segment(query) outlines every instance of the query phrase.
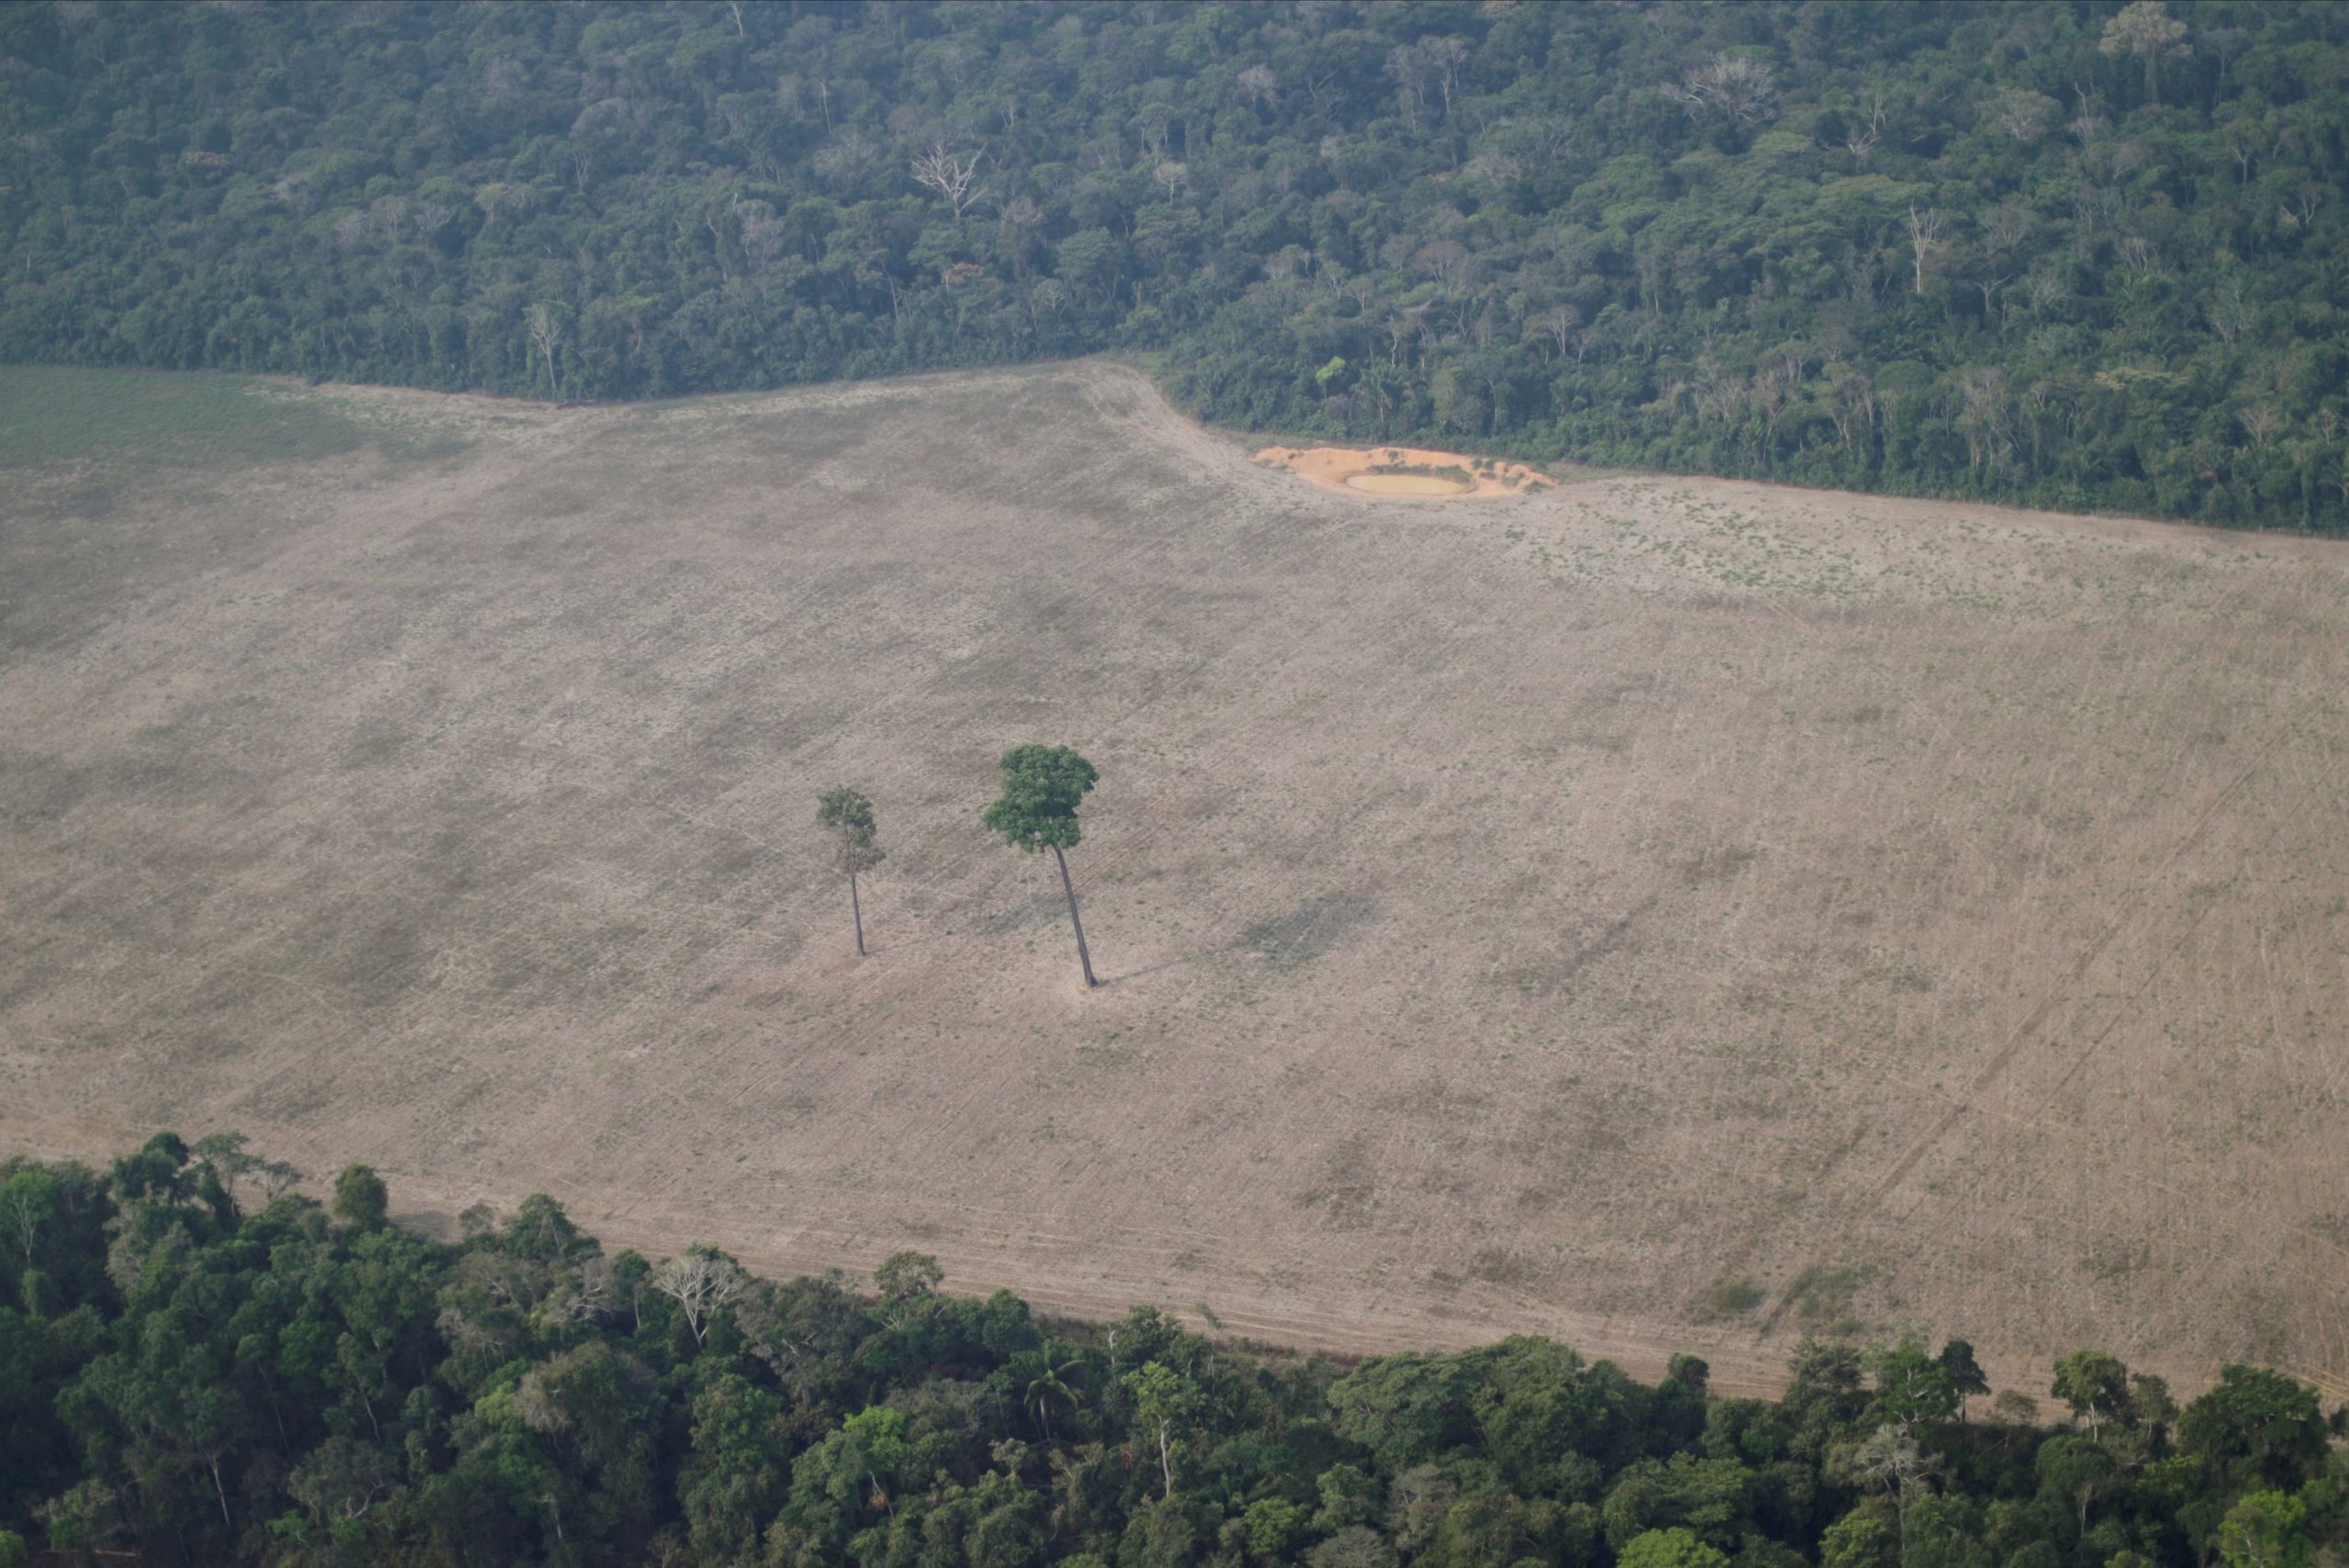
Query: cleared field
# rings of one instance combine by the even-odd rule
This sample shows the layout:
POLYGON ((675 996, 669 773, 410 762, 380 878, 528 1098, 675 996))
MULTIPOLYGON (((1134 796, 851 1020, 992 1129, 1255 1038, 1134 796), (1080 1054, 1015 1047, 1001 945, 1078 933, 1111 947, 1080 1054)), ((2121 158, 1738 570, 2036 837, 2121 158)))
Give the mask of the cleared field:
POLYGON ((547 1189, 610 1240, 659 1249, 709 1239, 769 1269, 870 1264, 903 1246, 937 1252, 957 1287, 1008 1284, 1060 1310, 1203 1303, 1239 1333, 1358 1351, 1547 1331, 1650 1371, 1674 1348, 1708 1354, 1728 1387, 1762 1388, 1807 1329, 1918 1323, 1975 1338, 2001 1378, 2043 1395, 2046 1358, 2091 1341, 2192 1385, 2225 1356, 2265 1358, 2344 1391, 2349 1273, 2349 552, 2315 543, 1703 482, 1613 479, 1474 502, 1402 506, 1313 486, 1178 418, 1131 373, 1085 364, 649 407, 554 410, 387 392, 242 394, 362 431, 359 448, 287 462, 261 448, 172 469, 48 450, 7 473, 0 520, 0 1145, 97 1155, 154 1127, 238 1130, 312 1171, 370 1161, 419 1220, 547 1189), (1081 990, 1051 862, 991 844, 976 822, 1006 745, 1074 743, 1103 769, 1074 866, 1104 988, 1081 990), (819 789, 849 781, 874 796, 891 859, 866 884, 867 962, 809 821, 819 789))

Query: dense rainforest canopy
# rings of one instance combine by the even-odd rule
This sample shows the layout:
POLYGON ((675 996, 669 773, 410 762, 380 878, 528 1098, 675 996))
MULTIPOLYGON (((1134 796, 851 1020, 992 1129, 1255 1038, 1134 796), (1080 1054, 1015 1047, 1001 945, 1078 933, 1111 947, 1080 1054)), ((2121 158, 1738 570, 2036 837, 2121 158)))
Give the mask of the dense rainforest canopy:
POLYGON ((2047 1386, 2053 1429, 2020 1390, 1990 1401, 1968 1345, 1804 1343, 1779 1404, 1713 1396, 1703 1362, 1685 1356, 1653 1387, 1540 1338, 1447 1356, 1398 1355, 1352 1367, 1219 1345, 1146 1307, 1110 1325, 1046 1325, 1008 1292, 982 1301, 942 1295, 933 1261, 900 1253, 863 1290, 838 1277, 766 1283, 707 1248, 658 1262, 603 1250, 542 1195, 506 1216, 468 1213, 463 1241, 444 1245, 389 1225, 384 1184, 356 1165, 335 1181, 330 1209, 285 1191, 294 1174, 219 1137, 191 1147, 163 1133, 101 1174, 78 1166, 0 1162, 0 1568, 42 1543, 79 1562, 108 1551, 160 1564, 578 1564, 896 1568, 2309 1568, 2349 1541, 2349 1461, 2310 1388, 2240 1365, 2180 1411, 2163 1384, 2092 1350, 2065 1358, 2047 1386))
POLYGON ((63 0, 0 7, 0 359, 242 369, 576 398, 643 397, 1120 349, 1152 353, 1171 390, 1203 416, 1259 429, 1470 445, 1515 454, 2282 527, 2348 530, 2349 6, 2247 1, 1588 6, 1301 0, 1295 4, 306 4, 120 5, 63 0))

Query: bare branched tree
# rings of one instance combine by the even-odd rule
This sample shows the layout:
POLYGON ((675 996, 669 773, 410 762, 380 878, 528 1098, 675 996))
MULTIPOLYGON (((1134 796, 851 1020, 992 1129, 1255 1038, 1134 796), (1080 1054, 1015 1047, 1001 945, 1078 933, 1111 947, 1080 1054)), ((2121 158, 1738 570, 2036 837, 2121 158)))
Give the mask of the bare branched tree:
POLYGON ((2282 412, 2274 406, 2262 404, 2246 406, 2238 412, 2237 418, 2255 448, 2263 450, 2285 428, 2288 422, 2282 412))
POLYGON ((1390 50, 1386 61, 1386 71, 1397 83, 1407 125, 1411 131, 1418 132, 1430 72, 1430 63, 1419 50, 1404 44, 1390 50))
POLYGON ((2058 100, 2028 88, 2015 87, 2001 92, 1993 102, 1991 113, 1998 127, 2016 141, 2035 142, 2051 128, 2063 110, 2058 100))
POLYGON ((1693 118, 1707 110, 1718 111, 1743 123, 1758 120, 1769 112, 1775 101, 1776 82, 1767 65, 1748 56, 1720 54, 1701 65, 1687 69, 1679 86, 1666 90, 1687 106, 1693 118))
POLYGON ((749 1277, 732 1258, 707 1247, 697 1247, 664 1261, 653 1270, 650 1280, 655 1289, 675 1300, 697 1344, 703 1343, 716 1314, 737 1300, 748 1286, 749 1277))
POLYGON ((1445 117, 1450 118, 1454 96, 1471 50, 1467 41, 1456 36, 1445 35, 1424 39, 1419 46, 1435 74, 1443 101, 1445 117))
POLYGON ((809 167, 829 185, 837 195, 858 194, 881 165, 886 150, 855 128, 849 128, 810 157, 809 167))
POLYGON ((2002 254, 2011 250, 2028 235, 2034 220, 2034 212, 2028 202, 2010 197, 1984 211, 1977 220, 1985 241, 1993 250, 2002 254))
POLYGON ((2123 268, 2133 276, 2141 277, 2165 271, 2158 245, 2147 236, 2131 234, 2124 236, 2116 243, 2115 252, 2123 268))
POLYGON ((941 139, 933 142, 930 150, 915 157, 911 164, 911 175, 919 183, 937 192, 951 206, 957 220, 981 195, 976 181, 977 171, 985 155, 983 150, 952 151, 941 139))
POLYGON ((1845 146, 1856 160, 1865 162, 1880 139, 1887 111, 1882 92, 1871 90, 1864 106, 1867 116, 1866 128, 1854 128, 1846 136, 1845 146))
POLYGON ((1574 353, 1577 362, 1582 361, 1586 339, 1581 330, 1583 320, 1580 309, 1570 304, 1558 304, 1542 312, 1531 322, 1532 327, 1554 344, 1558 355, 1562 358, 1569 352, 1574 353))
POLYGON ((30 1268, 36 1256, 36 1245, 45 1215, 43 1206, 37 1200, 32 1184, 28 1182, 0 1188, 0 1228, 14 1249, 21 1252, 26 1269, 30 1268))
POLYGON ((1908 208, 1907 226, 1912 253, 1914 272, 1914 294, 1922 295, 1925 264, 1928 255, 1941 245, 1943 229, 1943 217, 1936 208, 1920 213, 1912 202, 1908 208))
POLYGON ((555 310, 549 303, 541 302, 531 306, 526 317, 526 325, 530 339, 544 361, 548 381, 550 397, 554 396, 556 389, 554 352, 563 335, 562 322, 555 310))
POLYGON ((787 249, 787 232, 785 221, 767 202, 754 200, 737 202, 736 211, 739 221, 739 237, 747 270, 755 274, 766 271, 784 256, 787 249))
POLYGON ((2158 103, 2158 64, 2164 60, 2189 58, 2192 47, 2184 41, 2188 28, 2184 21, 2168 16, 2161 0, 2135 0, 2107 22, 2099 43, 2099 50, 2109 57, 2132 56, 2142 61, 2145 75, 2145 90, 2148 100, 2158 103))

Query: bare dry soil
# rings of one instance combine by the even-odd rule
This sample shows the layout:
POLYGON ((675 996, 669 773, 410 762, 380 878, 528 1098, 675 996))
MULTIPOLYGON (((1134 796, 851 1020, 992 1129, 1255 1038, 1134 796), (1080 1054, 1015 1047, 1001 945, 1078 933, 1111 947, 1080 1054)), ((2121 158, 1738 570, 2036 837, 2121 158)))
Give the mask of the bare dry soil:
POLYGON ((956 1287, 1011 1286, 1058 1311, 1204 1304, 1239 1333, 1357 1351, 1544 1330, 1650 1372, 1675 1348, 1708 1355, 1727 1388, 1765 1389, 1802 1332, 1914 1324, 1974 1338, 2001 1380, 2043 1394, 2046 1359, 2092 1342, 2193 1385, 2225 1357, 2268 1359, 2344 1391, 2349 1300, 2349 551, 2316 542, 1687 480, 1609 479, 1461 505, 1401 506, 1312 485, 1183 420, 1127 370, 1079 365, 625 408, 547 409, 405 393, 248 388, 261 417, 328 399, 362 447, 173 467, 61 451, 0 473, 0 1146, 98 1157, 152 1129, 232 1129, 317 1173, 372 1162, 417 1223, 545 1189, 609 1240, 656 1250, 709 1240, 776 1271, 936 1252, 956 1287), (1103 772, 1074 865, 1104 987, 1081 989, 1051 863, 989 842, 977 823, 999 751, 1028 740, 1077 745, 1103 772), (809 822, 818 791, 846 781, 875 799, 890 861, 867 883, 868 962, 809 822))

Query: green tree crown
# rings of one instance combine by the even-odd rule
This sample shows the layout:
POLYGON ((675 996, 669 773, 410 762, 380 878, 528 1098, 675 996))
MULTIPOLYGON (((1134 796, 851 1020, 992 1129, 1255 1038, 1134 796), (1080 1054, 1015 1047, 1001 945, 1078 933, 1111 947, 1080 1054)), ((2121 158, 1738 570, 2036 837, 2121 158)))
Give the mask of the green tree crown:
POLYGON ((838 867, 845 875, 867 872, 885 859, 886 854, 877 844, 877 825, 874 807, 868 797, 851 786, 843 785, 826 791, 819 798, 816 819, 819 828, 835 836, 838 867))
POLYGON ((1002 795, 982 813, 985 825, 1016 847, 1033 853, 1049 847, 1065 849, 1077 846, 1082 834, 1076 813, 1083 797, 1097 783, 1098 770, 1071 748, 1030 744, 1013 748, 1001 758, 1002 795))
POLYGON ((385 1185, 376 1173, 366 1165, 355 1163, 345 1167, 338 1175, 334 1184, 332 1209, 336 1216, 354 1227, 370 1228, 383 1224, 386 1218, 388 1199, 385 1185))

